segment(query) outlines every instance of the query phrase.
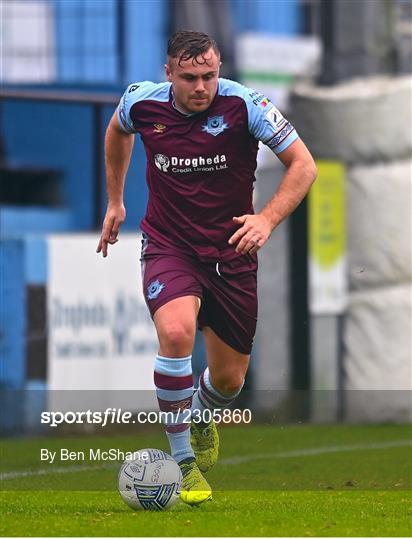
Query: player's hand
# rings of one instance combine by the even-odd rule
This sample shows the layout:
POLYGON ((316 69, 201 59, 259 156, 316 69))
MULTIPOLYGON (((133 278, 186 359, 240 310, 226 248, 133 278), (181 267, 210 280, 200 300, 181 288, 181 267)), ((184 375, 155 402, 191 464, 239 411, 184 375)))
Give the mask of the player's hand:
POLYGON ((249 214, 238 217, 234 217, 233 219, 235 223, 240 225, 240 227, 231 237, 228 242, 232 245, 236 245, 235 251, 244 255, 247 254, 254 254, 261 248, 268 239, 272 231, 272 228, 268 218, 260 214, 249 214))
POLYGON ((102 232, 96 251, 98 253, 102 252, 103 257, 107 257, 109 244, 113 245, 118 242, 118 235, 121 225, 124 221, 126 216, 125 208, 123 204, 117 205, 109 205, 107 209, 102 229, 102 232))

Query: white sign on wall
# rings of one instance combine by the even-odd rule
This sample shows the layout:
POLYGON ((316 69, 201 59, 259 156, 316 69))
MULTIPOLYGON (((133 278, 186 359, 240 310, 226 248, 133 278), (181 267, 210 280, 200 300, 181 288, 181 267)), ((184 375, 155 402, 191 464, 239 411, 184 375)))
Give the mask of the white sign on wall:
POLYGON ((321 40, 316 36, 279 36, 267 34, 249 32, 240 34, 235 41, 237 62, 242 83, 263 93, 268 97, 283 111, 287 110, 289 92, 297 77, 317 74, 321 53, 321 40))
POLYGON ((122 234, 116 246, 109 246, 109 256, 104 259, 96 251, 98 235, 80 235, 56 235, 49 237, 48 317, 49 323, 48 348, 48 387, 52 390, 154 390, 153 367, 158 345, 155 329, 144 300, 140 274, 140 248, 141 236, 136 234, 130 235, 122 234))

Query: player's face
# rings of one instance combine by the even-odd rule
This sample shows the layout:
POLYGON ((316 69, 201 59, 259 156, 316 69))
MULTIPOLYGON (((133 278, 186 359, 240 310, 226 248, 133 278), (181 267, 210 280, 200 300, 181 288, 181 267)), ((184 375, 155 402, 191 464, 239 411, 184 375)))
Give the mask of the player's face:
POLYGON ((173 92, 176 105, 179 109, 185 112, 201 112, 207 109, 210 105, 215 96, 217 89, 220 63, 220 59, 211 48, 206 53, 198 57, 199 62, 195 60, 191 59, 178 63, 178 59, 169 59, 169 63, 165 66, 168 81, 172 83, 173 92))

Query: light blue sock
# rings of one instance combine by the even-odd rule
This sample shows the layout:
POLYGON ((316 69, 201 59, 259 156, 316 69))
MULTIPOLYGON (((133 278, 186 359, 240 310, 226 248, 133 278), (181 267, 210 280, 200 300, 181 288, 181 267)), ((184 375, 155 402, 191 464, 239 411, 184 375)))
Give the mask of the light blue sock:
POLYGON ((154 379, 160 411, 169 413, 167 421, 165 422, 166 432, 169 442, 172 456, 178 463, 189 458, 194 458, 194 453, 190 443, 190 416, 186 412, 191 409, 193 390, 193 382, 192 375, 191 356, 180 358, 169 358, 161 356, 157 356, 155 361, 154 370, 154 379))

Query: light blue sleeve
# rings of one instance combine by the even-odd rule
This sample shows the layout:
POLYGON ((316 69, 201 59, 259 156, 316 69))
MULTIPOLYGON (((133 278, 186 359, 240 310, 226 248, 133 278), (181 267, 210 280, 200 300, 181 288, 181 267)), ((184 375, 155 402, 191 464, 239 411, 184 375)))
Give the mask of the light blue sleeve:
POLYGON ((126 133, 136 133, 130 113, 132 107, 136 102, 145 100, 146 99, 152 99, 158 101, 168 101, 169 95, 170 83, 154 83, 150 81, 144 81, 131 84, 127 87, 119 103, 117 110, 117 115, 120 126, 126 133))
POLYGON ((280 153, 299 137, 292 124, 288 121, 268 98, 258 91, 244 86, 236 82, 225 79, 219 79, 219 92, 223 95, 235 95, 242 98, 246 104, 248 115, 248 123, 249 131, 256 139, 261 141, 270 148, 276 154, 280 153))
POLYGON ((148 80, 143 82, 135 83, 129 85, 126 89, 121 99, 117 108, 117 115, 119 123, 121 127, 125 132, 130 133, 136 133, 133 123, 130 116, 130 111, 132 106, 138 101, 141 96, 142 92, 147 85, 153 85, 148 80))
POLYGON ((249 124, 249 131, 255 138, 261 141, 271 149, 276 155, 284 150, 298 138, 298 134, 292 124, 288 121, 271 101, 261 93, 252 89, 245 88, 244 98, 248 110, 249 124))

